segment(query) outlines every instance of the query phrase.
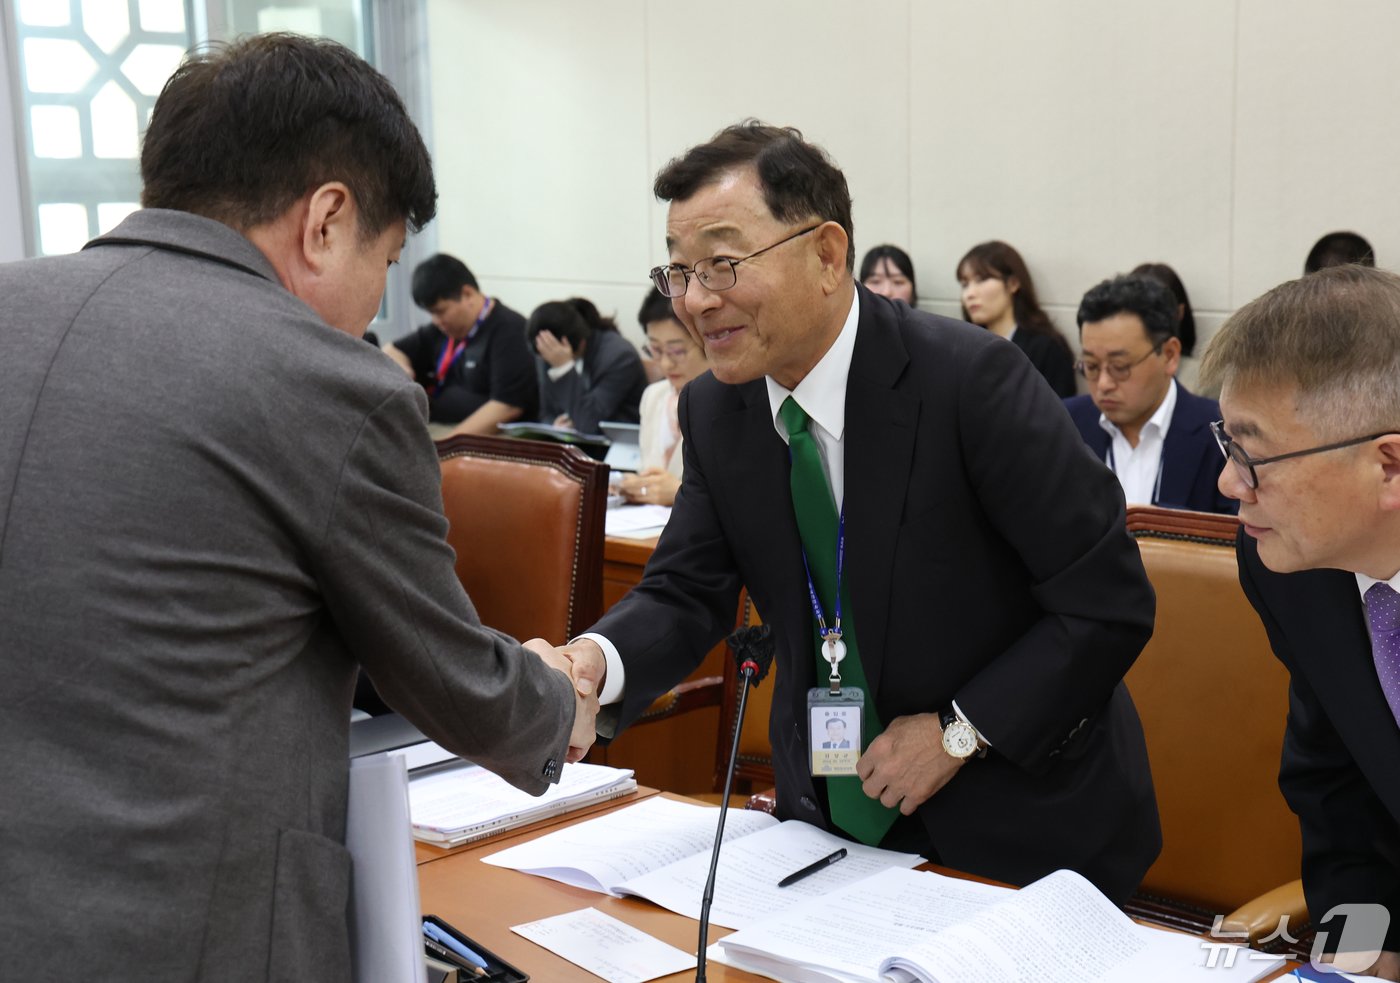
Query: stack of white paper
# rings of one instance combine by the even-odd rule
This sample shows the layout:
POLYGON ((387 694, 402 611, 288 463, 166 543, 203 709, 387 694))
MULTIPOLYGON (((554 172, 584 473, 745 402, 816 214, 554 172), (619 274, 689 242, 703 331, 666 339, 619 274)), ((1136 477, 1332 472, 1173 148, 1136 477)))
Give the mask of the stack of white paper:
POLYGON ((566 764, 559 782, 537 797, 519 790, 486 769, 464 762, 458 766, 415 775, 409 781, 409 798, 414 837, 438 845, 460 844, 629 793, 637 787, 632 771, 582 763, 566 764))

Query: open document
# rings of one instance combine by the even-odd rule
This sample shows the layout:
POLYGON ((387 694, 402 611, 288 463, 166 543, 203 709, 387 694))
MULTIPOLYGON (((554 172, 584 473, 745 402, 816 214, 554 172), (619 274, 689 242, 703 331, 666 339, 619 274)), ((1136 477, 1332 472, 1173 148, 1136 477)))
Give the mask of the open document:
MULTIPOLYGON (((640 897, 683 915, 698 919, 702 891, 706 881, 718 812, 713 808, 656 798, 551 833, 484 858, 484 862, 543 876, 595 891, 640 897)), ((923 861, 918 855, 887 851, 847 841, 809 825, 795 821, 781 822, 762 812, 744 810, 729 812, 717 875, 711 922, 716 925, 735 929, 809 898, 816 898, 889 867, 912 868, 923 861), (789 886, 779 889, 778 881, 844 847, 846 857, 789 886)))
POLYGON ((717 957, 723 962, 782 981, 809 983, 1186 983, 1248 983, 1276 971, 1285 960, 1235 946, 1136 925, 1079 874, 1061 869, 1019 891, 958 880, 929 872, 889 869, 821 898, 808 900, 719 941, 717 957))

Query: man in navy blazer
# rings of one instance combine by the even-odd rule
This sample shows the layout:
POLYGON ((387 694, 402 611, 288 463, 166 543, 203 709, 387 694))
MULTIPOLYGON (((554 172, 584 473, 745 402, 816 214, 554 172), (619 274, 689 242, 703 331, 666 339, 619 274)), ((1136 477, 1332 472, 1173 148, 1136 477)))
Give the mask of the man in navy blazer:
POLYGON ((1274 653, 1291 673, 1279 786, 1302 828, 1302 882, 1311 920, 1327 933, 1326 946, 1345 969, 1400 982, 1400 592, 1400 276, 1354 265, 1320 271, 1280 286, 1236 312, 1213 340, 1202 367, 1206 377, 1222 382, 1220 443, 1230 459, 1219 477, 1220 489, 1240 501, 1240 581, 1268 634, 1274 653))
POLYGON ((1181 359, 1181 343, 1176 331, 1176 301, 1169 289, 1150 277, 1129 274, 1104 281, 1085 294, 1078 311, 1082 356, 1078 367, 1090 386, 1090 394, 1065 399, 1066 407, 1089 448, 1118 475, 1127 502, 1234 515, 1238 504, 1221 494, 1215 483, 1220 470, 1219 451, 1208 427, 1221 416, 1216 401, 1191 394, 1174 379, 1181 359))

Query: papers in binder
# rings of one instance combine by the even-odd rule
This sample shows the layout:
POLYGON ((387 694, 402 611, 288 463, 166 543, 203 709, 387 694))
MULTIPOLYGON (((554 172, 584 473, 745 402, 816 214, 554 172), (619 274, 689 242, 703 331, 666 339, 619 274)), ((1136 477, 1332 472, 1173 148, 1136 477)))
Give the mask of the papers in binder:
POLYGON ((565 764, 559 782, 537 797, 521 791, 482 767, 465 763, 414 775, 409 782, 409 797, 414 837, 442 847, 465 843, 631 792, 637 787, 632 771, 581 763, 565 764))

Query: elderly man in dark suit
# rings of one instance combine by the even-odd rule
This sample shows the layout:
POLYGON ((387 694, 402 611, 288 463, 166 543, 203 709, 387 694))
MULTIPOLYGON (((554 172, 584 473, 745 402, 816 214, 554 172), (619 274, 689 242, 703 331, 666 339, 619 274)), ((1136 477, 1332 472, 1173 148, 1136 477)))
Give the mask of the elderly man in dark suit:
POLYGON ((731 623, 739 585, 746 585, 778 642, 778 673, 770 729, 780 814, 835 829, 861 841, 917 850, 958 868, 1021 884, 1063 866, 1080 870, 1118 901, 1128 897, 1160 849, 1160 833, 1141 727, 1121 679, 1150 634, 1155 603, 1134 544, 1124 530, 1122 496, 1111 474, 1087 452, 1053 393, 1019 350, 987 332, 888 301, 854 284, 849 193, 842 173, 798 132, 752 123, 731 127, 667 165, 656 181, 657 195, 671 203, 666 232, 671 262, 653 272, 684 324, 704 346, 714 373, 693 381, 680 396, 686 467, 675 509, 641 583, 588 634, 565 647, 584 690, 601 683, 606 725, 634 721, 653 697, 687 674, 731 623), (859 760, 854 775, 814 778, 810 700, 828 692, 834 675, 863 693, 859 760))
POLYGON ((439 742, 538 794, 591 742, 593 702, 577 698, 566 663, 545 645, 546 660, 483 625, 454 575, 422 388, 362 340, 407 232, 432 218, 436 198, 428 153, 387 80, 342 46, 288 35, 263 35, 190 57, 166 85, 150 120, 141 157, 145 207, 80 253, 0 267, 0 756, 0 978, 58 980, 80 967, 114 981, 349 979, 347 908, 351 868, 345 846, 348 722, 357 665, 364 665, 383 697, 439 742))
POLYGON ((1141 275, 1124 275, 1100 283, 1084 295, 1078 313, 1082 357, 1077 367, 1090 388, 1090 394, 1068 398, 1064 403, 1089 448, 1117 474, 1128 502, 1233 515, 1238 505, 1218 491, 1219 457, 1209 425, 1220 417, 1217 402, 1191 393, 1175 379, 1181 360, 1181 342, 1177 334, 1176 299, 1169 289, 1155 279, 1141 275))
POLYGON ((1223 423, 1215 429, 1229 462, 1219 475, 1220 490, 1239 501, 1243 525, 1238 545, 1241 582, 1268 632, 1275 654, 1291 672, 1290 694, 1279 786, 1302 824, 1302 879, 1312 922, 1325 921, 1338 906, 1367 906, 1380 916, 1369 939, 1349 921, 1342 933, 1327 925, 1333 945, 1339 937, 1350 969, 1400 981, 1400 597, 1400 330, 1400 276, 1358 265, 1324 270, 1282 285, 1236 312, 1213 340, 1202 367, 1207 377, 1220 382, 1223 423))

